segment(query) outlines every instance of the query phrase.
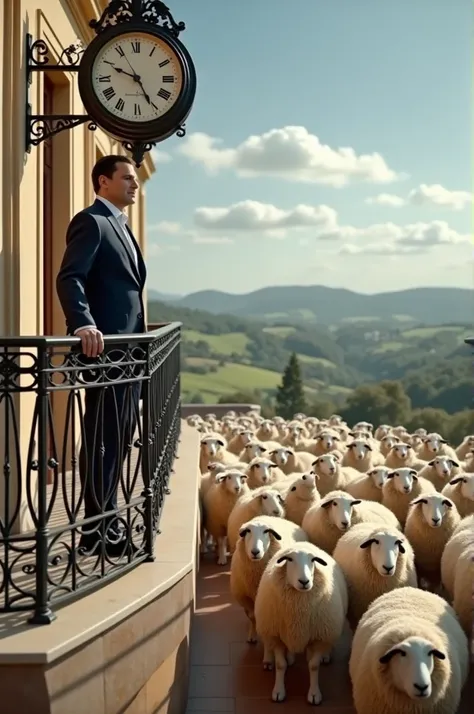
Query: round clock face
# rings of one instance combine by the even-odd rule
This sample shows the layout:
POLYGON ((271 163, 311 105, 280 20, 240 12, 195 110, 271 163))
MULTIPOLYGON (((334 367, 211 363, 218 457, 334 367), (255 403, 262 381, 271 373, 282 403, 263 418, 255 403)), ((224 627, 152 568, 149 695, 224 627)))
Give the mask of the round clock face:
POLYGON ((183 83, 183 74, 180 61, 168 44, 160 38, 144 32, 132 32, 121 34, 103 46, 95 58, 92 68, 92 88, 99 102, 109 113, 123 121, 141 123, 155 121, 167 113, 179 99, 183 83))

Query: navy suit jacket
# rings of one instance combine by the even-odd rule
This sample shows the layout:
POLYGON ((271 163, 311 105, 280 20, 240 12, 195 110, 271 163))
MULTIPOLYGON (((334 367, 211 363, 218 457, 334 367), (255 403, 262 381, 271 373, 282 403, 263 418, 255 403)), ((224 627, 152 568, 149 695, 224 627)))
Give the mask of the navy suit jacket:
POLYGON ((146 277, 146 267, 139 247, 130 230, 129 232, 136 249, 138 260, 137 269, 132 252, 119 223, 105 204, 97 199, 94 204, 75 215, 68 227, 66 238, 66 248, 56 282, 58 296, 66 319, 67 333, 72 334, 81 326, 94 325, 104 334, 128 334, 145 332, 143 293, 146 277))

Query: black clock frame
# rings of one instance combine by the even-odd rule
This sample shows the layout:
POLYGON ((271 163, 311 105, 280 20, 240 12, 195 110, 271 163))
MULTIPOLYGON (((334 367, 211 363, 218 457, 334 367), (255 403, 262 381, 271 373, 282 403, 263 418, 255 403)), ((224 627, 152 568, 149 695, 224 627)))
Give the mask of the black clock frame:
POLYGON ((182 43, 165 29, 142 21, 135 21, 114 26, 101 33, 88 45, 83 54, 78 76, 79 90, 84 107, 90 116, 94 118, 94 123, 100 126, 110 135, 119 140, 125 137, 132 142, 158 143, 172 136, 188 117, 193 105, 197 86, 195 69, 191 56, 182 43), (93 69, 97 56, 105 46, 114 40, 135 33, 143 33, 160 40, 167 44, 176 56, 180 64, 183 78, 182 88, 178 98, 168 112, 153 120, 141 123, 126 121, 108 111, 99 100, 93 88, 93 69))
MULTIPOLYGON (((118 35, 139 30, 149 33, 159 30, 160 36, 173 48, 189 75, 190 85, 186 85, 187 73, 183 75, 186 98, 180 97, 172 108, 179 107, 182 111, 181 124, 175 124, 174 130, 170 130, 171 120, 168 125, 168 134, 154 138, 136 139, 130 135, 128 125, 125 135, 113 136, 120 140, 126 151, 130 152, 137 168, 143 163, 144 155, 157 144, 175 133, 179 137, 184 137, 186 133, 184 123, 191 110, 196 90, 196 74, 193 62, 187 50, 178 39, 179 34, 186 29, 184 22, 176 22, 168 8, 161 0, 110 0, 109 4, 104 10, 99 20, 92 19, 89 24, 97 35, 90 43, 89 47, 103 37, 104 45, 119 27, 118 35), (186 100, 189 104, 186 112, 186 100)), ((90 114, 73 115, 69 114, 51 115, 33 114, 29 96, 33 73, 42 72, 80 72, 82 64, 82 57, 87 51, 79 40, 63 50, 57 62, 52 59, 53 54, 44 40, 33 40, 32 34, 26 34, 26 77, 25 136, 25 152, 30 153, 33 146, 37 146, 62 131, 87 123, 89 130, 96 130, 99 125, 90 114)), ((178 111, 174 114, 170 109, 170 117, 178 121, 178 111)), ((101 106, 100 115, 107 111, 101 106)))

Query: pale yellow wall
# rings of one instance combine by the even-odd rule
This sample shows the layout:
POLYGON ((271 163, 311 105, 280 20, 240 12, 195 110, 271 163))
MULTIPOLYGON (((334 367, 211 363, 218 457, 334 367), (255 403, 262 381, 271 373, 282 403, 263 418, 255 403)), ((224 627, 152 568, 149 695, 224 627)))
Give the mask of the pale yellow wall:
MULTIPOLYGON (((34 39, 45 39, 57 61, 64 48, 80 39, 86 44, 94 36, 87 24, 106 3, 102 0, 0 0, 0 76, 2 83, 0 98, 0 156, 2 169, 0 173, 0 335, 41 335, 43 331, 43 268, 42 201, 43 153, 42 146, 32 148, 29 154, 24 153, 24 112, 26 93, 24 68, 26 33, 30 33, 34 39)), ((90 132, 85 124, 57 135, 53 140, 54 160, 53 281, 62 259, 67 226, 73 215, 92 202, 94 198, 90 180, 97 145, 103 153, 126 153, 101 131, 90 132)), ((78 90, 76 73, 66 72, 49 75, 55 86, 55 113, 83 114, 83 109, 78 90)), ((34 403, 33 395, 24 395, 17 406, 20 425, 21 450, 25 459, 28 446, 34 403)), ((130 224, 141 246, 145 248, 144 190, 141 190, 137 205, 131 211, 130 224)), ((30 93, 33 114, 43 114, 43 76, 34 72, 30 93)), ((64 318, 54 288, 53 333, 59 335, 65 335, 64 318)), ((54 399, 55 422, 60 435, 65 413, 65 394, 55 394, 54 399)), ((144 184, 154 171, 153 161, 148 157, 138 174, 144 184)), ((0 489, 0 513, 2 513, 2 494, 0 489)), ((4 455, 0 440, 0 458, 4 455)))

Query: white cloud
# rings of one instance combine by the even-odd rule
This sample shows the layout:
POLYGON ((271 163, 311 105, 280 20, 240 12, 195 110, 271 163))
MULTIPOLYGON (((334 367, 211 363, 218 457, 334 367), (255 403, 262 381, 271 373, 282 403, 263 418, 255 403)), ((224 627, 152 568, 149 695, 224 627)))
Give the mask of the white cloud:
POLYGON ((222 245, 226 245, 234 243, 233 239, 227 237, 223 237, 203 235, 196 234, 192 238, 192 242, 196 244, 222 245))
POLYGON ((461 234, 451 229, 445 221, 433 221, 429 223, 420 222, 403 226, 391 223, 381 224, 375 224, 364 229, 341 226, 340 235, 343 239, 350 240, 357 239, 357 242, 347 242, 340 249, 341 253, 354 255, 362 253, 368 253, 381 255, 386 254, 425 253, 436 247, 463 244, 470 242, 470 236, 461 234))
POLYGON ((156 257, 165 253, 170 252, 177 252, 181 250, 181 246, 176 244, 170 245, 157 244, 157 243, 152 242, 147 244, 146 251, 146 255, 151 258, 156 257))
POLYGON ((162 221, 156 224, 152 224, 148 226, 148 231, 153 232, 158 232, 163 233, 169 235, 174 235, 180 232, 181 228, 180 224, 177 222, 166 221, 162 221))
POLYGON ((170 154, 159 149, 153 148, 151 151, 151 155, 154 162, 158 164, 168 163, 173 160, 170 154))
POLYGON ((296 182, 323 184, 339 187, 356 180, 377 183, 389 183, 406 176, 397 173, 388 166, 384 158, 378 153, 358 155, 352 147, 333 148, 320 142, 320 139, 301 126, 287 126, 280 129, 273 129, 263 134, 250 136, 235 148, 227 148, 222 145, 222 140, 214 138, 204 133, 196 133, 189 135, 177 151, 195 163, 200 164, 212 174, 224 169, 234 169, 241 177, 270 176, 277 177, 296 182))
POLYGON ((463 210, 468 204, 472 203, 472 194, 466 191, 452 190, 447 189, 439 184, 430 185, 422 184, 415 189, 411 190, 406 198, 395 195, 382 193, 374 197, 370 197, 365 200, 367 204, 397 207, 406 205, 423 206, 434 206, 441 207, 453 210, 463 210))

